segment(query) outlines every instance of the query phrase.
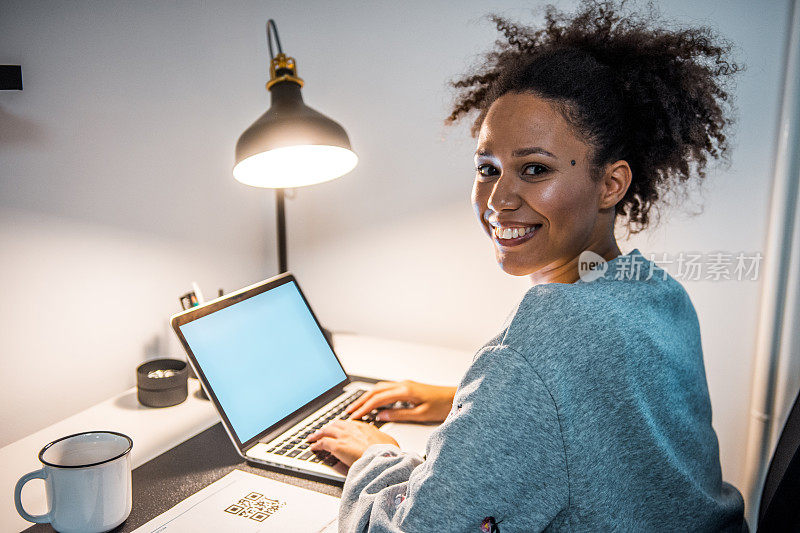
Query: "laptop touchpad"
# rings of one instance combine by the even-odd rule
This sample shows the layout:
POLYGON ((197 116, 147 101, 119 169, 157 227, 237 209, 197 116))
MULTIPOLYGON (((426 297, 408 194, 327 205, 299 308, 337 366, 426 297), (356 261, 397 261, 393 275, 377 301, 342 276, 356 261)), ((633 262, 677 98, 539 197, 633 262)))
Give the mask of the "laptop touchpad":
POLYGON ((380 426, 380 430, 392 436, 398 443, 403 451, 418 453, 421 457, 425 454, 427 441, 430 435, 438 426, 438 424, 429 424, 407 423, 389 422, 380 426))

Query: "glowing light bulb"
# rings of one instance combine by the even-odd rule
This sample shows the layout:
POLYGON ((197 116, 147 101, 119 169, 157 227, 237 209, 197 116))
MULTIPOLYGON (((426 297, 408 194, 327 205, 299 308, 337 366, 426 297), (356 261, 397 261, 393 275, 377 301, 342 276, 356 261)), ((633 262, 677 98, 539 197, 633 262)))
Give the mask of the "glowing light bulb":
POLYGON ((352 151, 338 146, 318 145, 300 145, 278 148, 256 154, 241 161, 233 169, 234 178, 239 182, 252 186, 270 188, 294 188, 333 180, 351 171, 357 165, 358 157, 352 151))

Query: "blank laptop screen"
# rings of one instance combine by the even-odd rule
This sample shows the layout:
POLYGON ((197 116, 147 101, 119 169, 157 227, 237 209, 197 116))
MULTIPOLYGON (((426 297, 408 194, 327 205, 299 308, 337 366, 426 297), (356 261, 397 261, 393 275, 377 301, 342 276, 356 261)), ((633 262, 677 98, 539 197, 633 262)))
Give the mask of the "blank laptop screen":
POLYGON ((346 375, 317 325, 295 283, 288 282, 183 325, 180 329, 240 441, 244 443, 344 380, 346 375))

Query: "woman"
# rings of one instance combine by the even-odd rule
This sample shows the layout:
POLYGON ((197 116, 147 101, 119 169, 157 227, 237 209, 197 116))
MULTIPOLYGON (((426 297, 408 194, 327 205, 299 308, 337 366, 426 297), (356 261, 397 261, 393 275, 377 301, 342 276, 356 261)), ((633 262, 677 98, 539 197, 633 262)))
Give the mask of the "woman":
POLYGON ((480 349, 456 390, 413 383, 381 383, 351 407, 352 418, 399 399, 413 403, 414 408, 382 411, 378 419, 444 421, 428 441, 426 459, 400 451, 392 438, 368 424, 352 421, 335 422, 310 436, 313 450, 328 450, 350 469, 342 494, 340 531, 710 531, 746 529, 741 494, 722 480, 703 362, 698 320, 683 286, 635 250, 622 256, 613 234, 617 222, 635 232, 648 226, 650 210, 680 182, 703 179, 707 159, 725 154, 727 117, 722 79, 740 68, 724 60, 730 46, 716 43, 709 29, 668 30, 651 27, 650 18, 619 15, 620 8, 610 3, 585 3, 572 19, 548 6, 545 28, 533 31, 492 16, 508 41, 475 74, 453 84, 463 90, 448 121, 478 110, 472 133, 477 136, 476 173, 472 197, 477 218, 493 241, 498 263, 507 274, 529 277, 533 284, 497 336, 480 349), (580 258, 595 258, 595 269, 588 270, 580 258))

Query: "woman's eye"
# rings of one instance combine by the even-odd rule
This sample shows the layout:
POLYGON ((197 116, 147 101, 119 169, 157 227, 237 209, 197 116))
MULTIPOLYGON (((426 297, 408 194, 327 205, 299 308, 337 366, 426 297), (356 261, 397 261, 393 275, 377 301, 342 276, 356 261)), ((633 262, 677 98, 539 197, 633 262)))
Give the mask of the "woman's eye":
MULTIPOLYGON (((522 169, 523 176, 539 176, 549 171, 550 169, 544 165, 536 163, 534 164, 529 164, 522 169)), ((492 165, 488 164, 483 164, 476 167, 476 171, 479 176, 484 179, 493 177, 498 175, 499 171, 492 165)))
POLYGON ((492 165, 483 164, 476 167, 476 171, 480 176, 484 178, 494 176, 497 171, 492 165))
POLYGON ((523 170, 523 174, 530 176, 536 176, 544 173, 550 170, 545 166, 541 164, 532 164, 527 166, 523 170))

